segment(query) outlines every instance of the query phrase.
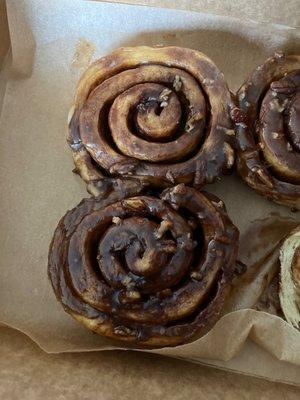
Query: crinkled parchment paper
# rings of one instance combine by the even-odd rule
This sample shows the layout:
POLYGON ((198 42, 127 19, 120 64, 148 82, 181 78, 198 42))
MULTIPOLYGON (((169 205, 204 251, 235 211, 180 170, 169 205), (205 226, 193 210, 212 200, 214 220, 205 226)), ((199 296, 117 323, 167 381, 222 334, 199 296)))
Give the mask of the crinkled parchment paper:
MULTIPOLYGON (((144 44, 171 44, 198 49, 210 56, 224 73, 231 89, 236 90, 251 69, 277 49, 296 52, 300 36, 299 30, 279 25, 262 25, 252 22, 243 22, 225 17, 191 12, 77 0, 54 0, 47 2, 40 0, 7 0, 7 8, 12 50, 10 58, 0 76, 4 96, 0 122, 1 153, 0 157, 1 177, 1 209, 0 322, 25 332, 47 352, 100 350, 116 348, 115 343, 91 333, 65 313, 56 300, 47 277, 46 269, 48 248, 53 232, 60 217, 87 195, 84 183, 72 173, 72 159, 65 140, 67 114, 79 76, 91 61, 120 46, 144 44), (5 91, 3 75, 8 77, 5 91)), ((239 290, 235 289, 229 311, 206 336, 193 343, 178 347, 155 350, 156 353, 187 359, 241 372, 300 385, 300 333, 280 318, 263 312, 239 308, 252 307, 253 284, 239 290)), ((234 175, 206 188, 221 197, 226 203, 230 216, 239 228, 242 236, 240 259, 249 264, 262 258, 270 251, 276 251, 276 245, 300 216, 259 196, 245 185, 234 175), (285 220, 277 235, 264 236, 264 246, 249 248, 249 237, 260 237, 253 232, 251 221, 265 217, 271 213, 294 218, 293 222, 285 220)))

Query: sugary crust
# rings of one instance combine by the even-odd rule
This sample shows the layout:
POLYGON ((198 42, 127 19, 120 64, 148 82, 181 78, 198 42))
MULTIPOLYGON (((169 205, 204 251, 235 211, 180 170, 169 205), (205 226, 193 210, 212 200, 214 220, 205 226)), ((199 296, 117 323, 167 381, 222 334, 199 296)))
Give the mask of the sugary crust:
POLYGON ((135 346, 154 347, 172 346, 192 341, 206 333, 220 316, 229 292, 234 270, 238 246, 238 232, 228 217, 223 203, 213 195, 203 193, 181 184, 160 193, 152 190, 140 190, 127 196, 120 192, 113 192, 106 198, 86 199, 63 217, 59 223, 50 246, 48 271, 55 294, 67 312, 90 329, 102 335, 131 343, 135 346))
POLYGON ((88 184, 91 193, 98 194, 93 184, 106 176, 136 177, 160 187, 165 187, 180 183, 189 183, 199 187, 218 179, 233 165, 234 157, 232 146, 234 135, 230 112, 233 108, 233 102, 223 75, 209 58, 198 51, 177 47, 141 47, 121 48, 98 60, 89 67, 80 80, 69 116, 68 142, 72 151, 76 170, 88 184))

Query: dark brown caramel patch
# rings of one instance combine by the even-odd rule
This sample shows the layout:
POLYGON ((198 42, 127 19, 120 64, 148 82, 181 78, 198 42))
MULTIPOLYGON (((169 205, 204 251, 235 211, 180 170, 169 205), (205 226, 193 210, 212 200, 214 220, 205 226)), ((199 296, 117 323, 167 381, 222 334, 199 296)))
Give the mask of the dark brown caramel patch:
POLYGON ((238 232, 228 217, 223 202, 214 196, 201 193, 182 184, 165 190, 161 193, 148 189, 125 196, 121 191, 111 191, 108 197, 86 199, 62 218, 56 230, 50 247, 48 271, 56 296, 66 311, 93 331, 108 337, 131 342, 137 346, 156 347, 171 346, 192 341, 204 334, 219 318, 229 291, 234 272, 238 243, 238 232))

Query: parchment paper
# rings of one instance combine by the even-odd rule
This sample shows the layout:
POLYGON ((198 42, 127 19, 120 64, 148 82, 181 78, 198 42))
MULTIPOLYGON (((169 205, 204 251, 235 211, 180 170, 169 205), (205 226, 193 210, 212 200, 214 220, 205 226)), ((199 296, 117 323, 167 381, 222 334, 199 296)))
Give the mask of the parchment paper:
MULTIPOLYGON (((87 195, 83 182, 71 173, 73 165, 65 140, 66 118, 78 78, 90 61, 117 47, 141 44, 173 44, 198 49, 209 55, 222 70, 232 90, 236 90, 250 70, 278 48, 296 53, 300 35, 299 30, 277 25, 262 26, 257 23, 247 23, 224 17, 190 12, 76 0, 54 0, 47 2, 40 0, 7 0, 7 7, 12 49, 12 57, 0 121, 1 153, 0 157, 1 177, 1 216, 0 321, 26 333, 47 352, 116 349, 115 343, 93 334, 77 323, 65 313, 54 297, 46 272, 48 246, 59 218, 87 195)), ((161 354, 203 362, 234 370, 300 385, 300 333, 281 318, 253 310, 238 310, 224 316, 206 336, 191 344, 154 351, 161 354), (241 357, 233 359, 241 350, 241 357)), ((286 209, 265 200, 241 182, 238 177, 232 176, 206 188, 221 197, 226 203, 230 216, 245 237, 250 222, 274 212, 299 221, 300 215, 293 215, 286 209)))
MULTIPOLYGON (((299 27, 300 25, 299 0, 215 0, 109 0, 113 2, 136 4, 151 6, 155 6, 194 11, 230 16, 243 20, 252 20, 261 22, 276 23, 283 24, 294 27, 299 27)), ((93 0, 97 2, 102 0, 93 0)))

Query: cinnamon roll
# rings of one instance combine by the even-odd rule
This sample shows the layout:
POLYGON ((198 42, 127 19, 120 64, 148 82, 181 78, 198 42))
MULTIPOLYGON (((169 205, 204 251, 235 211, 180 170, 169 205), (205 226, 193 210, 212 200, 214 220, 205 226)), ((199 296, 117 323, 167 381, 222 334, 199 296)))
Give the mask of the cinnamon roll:
POLYGON ((300 226, 298 226, 285 240, 280 250, 280 284, 279 297, 282 310, 287 321, 296 328, 300 329, 300 226))
POLYGON ((214 196, 180 184, 160 192, 149 188, 128 198, 120 192, 111 192, 105 199, 100 197, 85 199, 76 207, 65 215, 59 223, 50 246, 48 272, 55 294, 67 312, 91 330, 103 336, 128 342, 137 347, 154 347, 173 346, 195 340, 208 331, 221 315, 229 290, 234 271, 238 244, 238 231, 228 217, 223 202, 214 196))
POLYGON ((237 168, 242 178, 259 193, 278 203, 289 206, 296 209, 300 209, 300 56, 294 55, 286 55, 281 52, 277 52, 263 64, 256 68, 237 92, 238 108, 232 111, 232 116, 235 123, 238 146, 237 168))
POLYGON ((73 105, 69 115, 68 142, 72 151, 76 172, 87 182, 89 191, 95 195, 99 194, 97 183, 105 176, 137 177, 160 187, 165 187, 180 183, 189 183, 199 187, 220 178, 234 164, 234 153, 232 146, 234 131, 229 112, 233 109, 232 99, 223 75, 209 58, 198 51, 177 47, 142 47, 121 48, 96 61, 87 69, 78 84, 73 105))

